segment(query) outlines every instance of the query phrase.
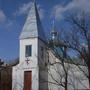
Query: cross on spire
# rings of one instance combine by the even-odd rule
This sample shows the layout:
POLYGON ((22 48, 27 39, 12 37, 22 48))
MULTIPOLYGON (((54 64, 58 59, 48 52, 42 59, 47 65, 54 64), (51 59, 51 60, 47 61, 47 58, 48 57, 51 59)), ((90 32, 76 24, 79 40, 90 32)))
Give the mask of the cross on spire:
POLYGON ((53 18, 52 25, 52 31, 55 31, 55 16, 56 10, 53 14, 53 18))
POLYGON ((55 18, 53 18, 52 25, 51 35, 52 37, 50 38, 55 39, 56 39, 58 34, 57 30, 56 32, 55 23, 55 18))
POLYGON ((55 32, 55 17, 52 22, 52 28, 55 32))

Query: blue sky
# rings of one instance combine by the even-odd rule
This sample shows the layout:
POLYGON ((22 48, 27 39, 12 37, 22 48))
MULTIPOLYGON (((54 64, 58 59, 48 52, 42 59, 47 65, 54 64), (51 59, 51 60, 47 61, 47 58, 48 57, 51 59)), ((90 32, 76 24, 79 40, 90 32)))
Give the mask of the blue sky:
MULTIPOLYGON (((25 22, 26 17, 33 1, 34 0, 0 0, 0 58, 4 59, 5 60, 12 60, 19 56, 19 36, 25 22)), ((52 25, 52 20, 55 13, 55 17, 56 25, 58 30, 62 28, 63 27, 67 28, 69 26, 63 21, 64 17, 64 14, 67 14, 68 9, 69 10, 71 11, 77 9, 77 8, 85 10, 87 12, 89 12, 90 6, 90 0, 52 0, 54 1, 50 0, 36 0, 37 4, 37 5, 41 19, 44 29, 46 33, 49 32, 50 32, 52 25)))

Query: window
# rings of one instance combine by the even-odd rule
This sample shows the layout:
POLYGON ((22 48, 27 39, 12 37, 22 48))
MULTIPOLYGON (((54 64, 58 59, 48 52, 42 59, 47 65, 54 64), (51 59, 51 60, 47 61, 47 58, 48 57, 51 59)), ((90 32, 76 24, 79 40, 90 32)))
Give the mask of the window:
POLYGON ((32 46, 30 45, 26 45, 25 56, 26 57, 30 57, 32 52, 32 46))

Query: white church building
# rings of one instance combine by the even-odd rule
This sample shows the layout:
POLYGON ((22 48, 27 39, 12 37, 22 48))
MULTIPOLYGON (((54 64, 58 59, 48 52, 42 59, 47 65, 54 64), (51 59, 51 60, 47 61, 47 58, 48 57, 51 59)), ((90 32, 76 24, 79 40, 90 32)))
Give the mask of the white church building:
MULTIPOLYGON (((33 3, 28 15, 28 16, 25 23, 22 31, 20 35, 20 53, 19 64, 13 67, 12 76, 12 90, 64 90, 64 84, 62 82, 64 82, 64 73, 62 67, 62 65, 58 65, 59 62, 60 64, 60 60, 57 58, 55 56, 52 52, 51 50, 47 49, 46 39, 44 31, 40 20, 37 8, 36 3, 33 3), (57 62, 58 63, 54 65, 48 65, 48 62, 51 63, 57 62), (61 81, 61 85, 60 84, 61 81)), ((68 90, 75 90, 79 89, 84 90, 82 89, 87 89, 89 88, 88 81, 87 77, 75 66, 77 65, 71 64, 66 63, 66 67, 68 68, 69 66, 68 74, 68 90)), ((86 67, 84 66, 80 66, 84 69, 83 70, 87 71, 86 67)))

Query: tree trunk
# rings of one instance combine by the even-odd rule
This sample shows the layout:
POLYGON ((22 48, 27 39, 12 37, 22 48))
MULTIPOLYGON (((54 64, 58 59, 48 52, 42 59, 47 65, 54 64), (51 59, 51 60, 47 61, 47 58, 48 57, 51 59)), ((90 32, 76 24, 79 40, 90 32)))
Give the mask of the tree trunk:
POLYGON ((89 36, 88 45, 88 49, 89 53, 88 54, 88 66, 89 78, 89 89, 90 87, 90 38, 89 36))
POLYGON ((88 64, 88 74, 89 72, 88 76, 89 86, 90 89, 90 63, 89 65, 90 61, 88 64))
POLYGON ((90 87, 90 69, 89 71, 89 89, 90 87))
POLYGON ((89 87, 90 89, 90 56, 88 56, 88 57, 87 61, 88 59, 87 63, 88 71, 88 75, 89 87))
POLYGON ((65 90, 67 90, 67 82, 68 84, 67 78, 67 74, 66 72, 65 83, 65 90))

